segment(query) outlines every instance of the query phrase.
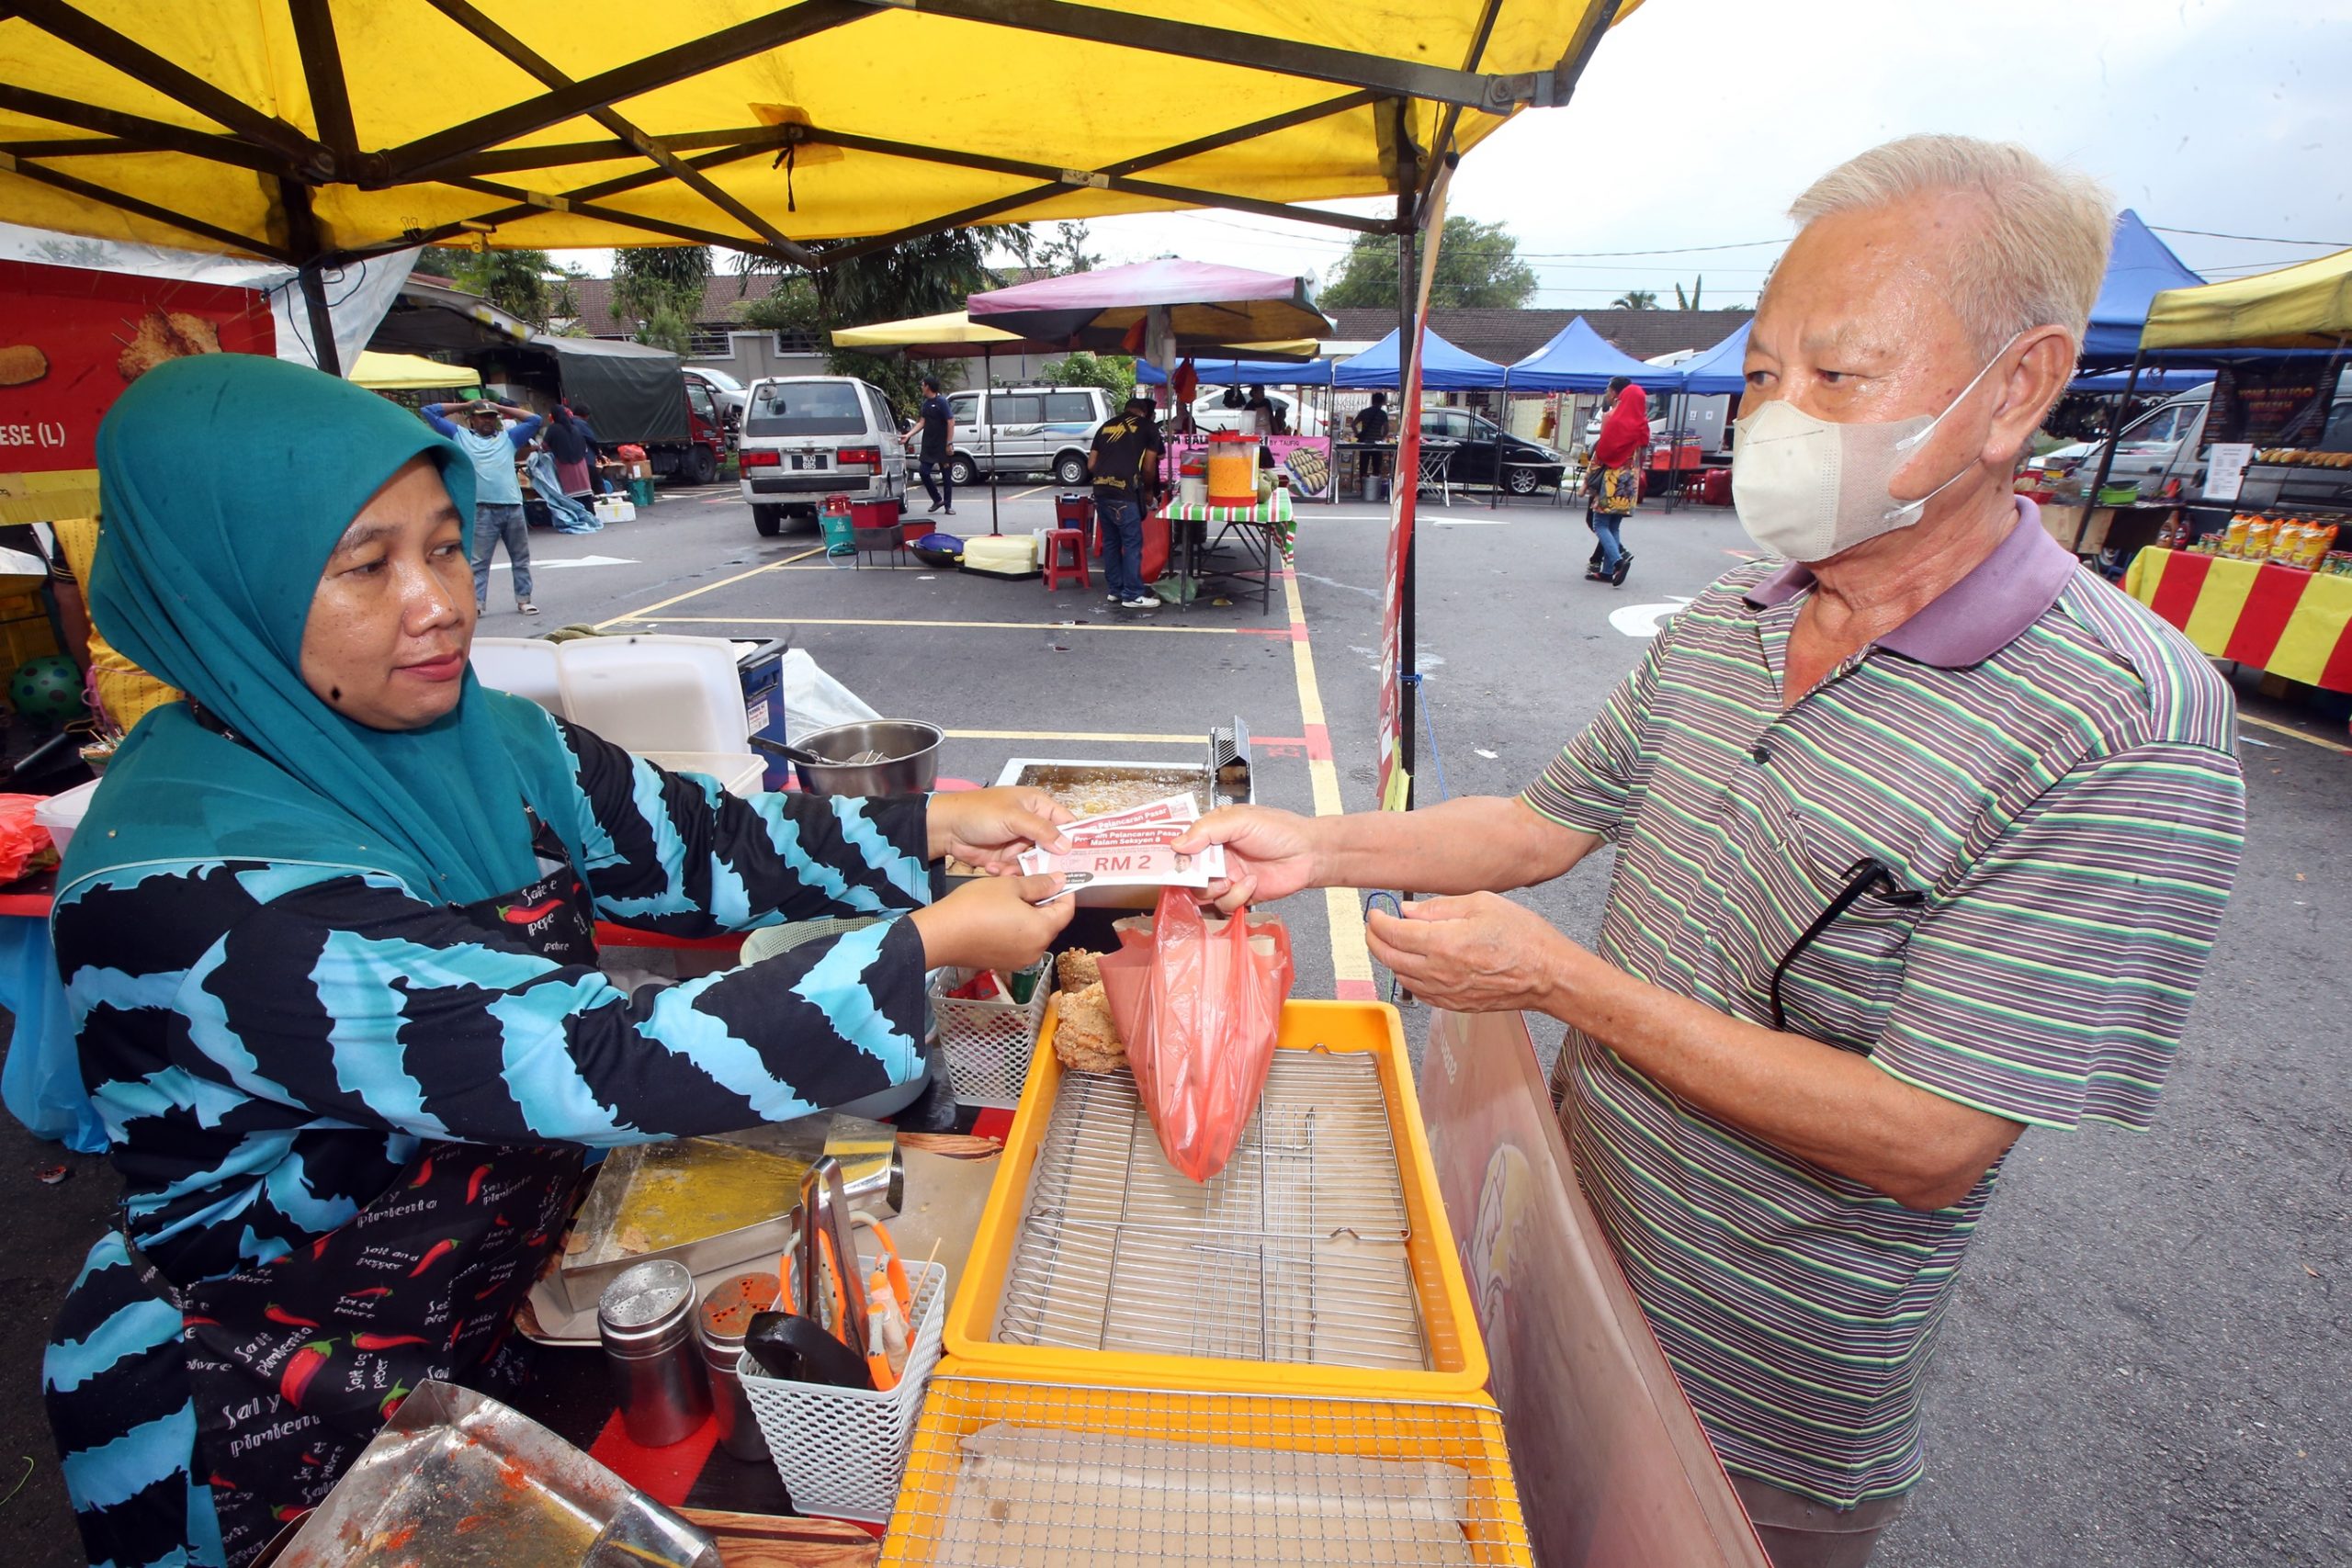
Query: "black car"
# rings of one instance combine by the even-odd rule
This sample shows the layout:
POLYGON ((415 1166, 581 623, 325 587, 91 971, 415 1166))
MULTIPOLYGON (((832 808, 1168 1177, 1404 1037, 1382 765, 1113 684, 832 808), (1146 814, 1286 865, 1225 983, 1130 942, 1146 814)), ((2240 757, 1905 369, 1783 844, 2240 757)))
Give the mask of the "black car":
POLYGON ((1446 477, 1454 485, 1487 487, 1496 486, 1499 470, 1501 487, 1512 494, 1530 495, 1544 488, 1559 487, 1566 462, 1559 451, 1502 430, 1489 420, 1466 409, 1429 408, 1422 410, 1420 430, 1424 454, 1442 448, 1453 451, 1446 477))

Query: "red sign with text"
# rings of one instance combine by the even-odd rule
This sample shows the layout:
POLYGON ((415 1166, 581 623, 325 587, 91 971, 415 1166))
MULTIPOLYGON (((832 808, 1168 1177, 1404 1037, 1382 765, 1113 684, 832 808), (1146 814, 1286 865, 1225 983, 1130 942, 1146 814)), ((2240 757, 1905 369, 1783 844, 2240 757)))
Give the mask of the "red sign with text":
POLYGON ((95 441, 99 423, 117 397, 142 373, 167 360, 198 353, 236 352, 275 355, 275 333, 268 299, 258 290, 0 260, 0 522, 37 521, 89 512, 96 506, 95 441))

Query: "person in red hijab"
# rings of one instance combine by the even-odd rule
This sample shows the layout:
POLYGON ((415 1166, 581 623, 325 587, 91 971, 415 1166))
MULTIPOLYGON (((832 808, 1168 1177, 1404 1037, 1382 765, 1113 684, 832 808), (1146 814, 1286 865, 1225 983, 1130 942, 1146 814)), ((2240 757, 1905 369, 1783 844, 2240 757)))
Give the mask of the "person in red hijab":
POLYGON ((1586 484, 1590 499, 1587 519, 1600 538, 1600 555, 1587 579, 1623 584, 1629 570, 1633 554, 1623 547, 1620 535, 1623 518, 1633 511, 1639 495, 1641 457, 1651 438, 1645 390, 1621 377, 1610 382, 1608 411, 1589 457, 1586 484))

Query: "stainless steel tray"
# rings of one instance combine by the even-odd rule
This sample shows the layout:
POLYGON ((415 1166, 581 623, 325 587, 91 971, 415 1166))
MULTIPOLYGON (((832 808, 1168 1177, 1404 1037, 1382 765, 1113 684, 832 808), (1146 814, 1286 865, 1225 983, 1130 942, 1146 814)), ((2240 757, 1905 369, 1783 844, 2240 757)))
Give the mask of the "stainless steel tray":
POLYGON ((446 1568, 722 1568, 719 1551, 709 1537, 545 1428, 496 1401, 457 1385, 428 1380, 410 1394, 335 1487, 272 1560, 279 1568, 357 1568, 361 1565, 429 1564, 446 1568))
POLYGON ((1128 1074, 1066 1074, 1033 1173, 1026 1208, 1000 1303, 994 1337, 1005 1344, 1381 1369, 1426 1370, 1431 1366, 1408 1249, 1408 1220, 1382 1086, 1374 1061, 1365 1055, 1278 1051, 1255 1118, 1223 1173, 1198 1184, 1169 1166, 1128 1074))

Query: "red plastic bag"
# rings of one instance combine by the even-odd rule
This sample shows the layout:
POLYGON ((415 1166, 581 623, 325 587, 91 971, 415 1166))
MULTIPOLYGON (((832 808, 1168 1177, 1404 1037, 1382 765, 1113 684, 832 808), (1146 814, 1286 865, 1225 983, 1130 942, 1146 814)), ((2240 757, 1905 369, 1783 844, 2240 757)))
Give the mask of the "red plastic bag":
POLYGON ((30 872, 54 866, 59 859, 48 830, 35 820, 34 810, 45 802, 46 796, 9 794, 0 795, 0 885, 15 882, 30 872))
POLYGON ((1193 1180, 1206 1181, 1222 1171, 1258 1106, 1272 1063, 1282 1010, 1294 980, 1294 963, 1286 928, 1273 917, 1209 919, 1183 889, 1164 889, 1153 918, 1117 922, 1122 947, 1099 961, 1105 993, 1142 1100, 1170 1164, 1193 1180))

